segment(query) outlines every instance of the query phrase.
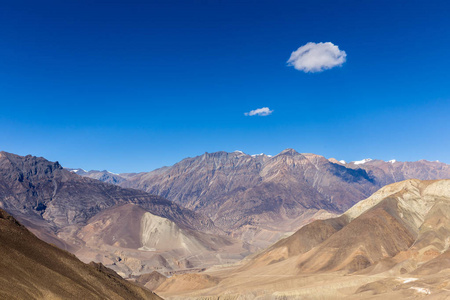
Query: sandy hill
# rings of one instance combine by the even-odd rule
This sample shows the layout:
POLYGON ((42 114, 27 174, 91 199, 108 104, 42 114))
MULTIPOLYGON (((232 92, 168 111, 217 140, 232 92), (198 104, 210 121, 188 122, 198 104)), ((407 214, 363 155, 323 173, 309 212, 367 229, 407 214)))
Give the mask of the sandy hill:
POLYGON ((162 299, 155 294, 148 290, 126 281, 112 271, 99 264, 86 265, 73 255, 54 246, 46 243, 39 239, 7 213, 0 208, 0 298, 5 299, 162 299))
POLYGON ((250 253, 243 243, 229 237, 205 233, 181 227, 171 220, 152 214, 139 206, 134 204, 123 204, 104 210, 88 220, 86 224, 77 230, 76 234, 65 240, 84 244, 80 249, 74 252, 78 256, 88 260, 100 261, 124 275, 133 274, 142 274, 157 270, 164 272, 172 271, 180 269, 203 268, 216 264, 238 261, 250 253))
MULTIPOLYGON (((427 296, 443 299, 450 296, 450 271, 449 267, 450 227, 450 180, 423 181, 417 180, 407 180, 384 187, 368 198, 356 204, 342 215, 336 218, 315 221, 305 226, 289 237, 278 242, 264 251, 245 260, 235 267, 211 269, 204 274, 216 278, 219 282, 216 286, 188 292, 183 297, 216 296, 225 294, 232 299, 233 295, 241 295, 245 298, 270 297, 286 299, 330 299, 341 298, 360 299, 375 296, 381 299, 427 296)), ((172 278, 156 289, 165 296, 176 298, 180 293, 177 289, 177 278, 172 278)), ((185 281, 178 278, 181 287, 185 286, 185 281)))

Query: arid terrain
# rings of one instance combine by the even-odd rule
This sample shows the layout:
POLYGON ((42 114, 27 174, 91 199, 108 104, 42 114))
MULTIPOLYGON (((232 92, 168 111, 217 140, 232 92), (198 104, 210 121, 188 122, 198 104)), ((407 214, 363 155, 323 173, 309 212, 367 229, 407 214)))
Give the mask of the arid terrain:
POLYGON ((240 151, 207 153, 193 158, 187 158, 169 167, 164 167, 154 171, 135 174, 115 174, 105 171, 86 172, 80 169, 77 174, 91 177, 96 175, 98 179, 118 184, 123 187, 139 189, 168 199, 182 206, 207 216, 213 221, 215 225, 230 235, 261 249, 269 246, 287 233, 292 233, 302 226, 316 219, 321 219, 340 214, 359 201, 368 197, 380 188, 388 184, 414 178, 424 180, 443 179, 450 178, 450 165, 438 162, 431 162, 424 160, 412 162, 387 161, 367 159, 348 163, 331 158, 327 159, 320 155, 298 152, 293 149, 287 149, 272 157, 264 154, 249 155, 240 151), (111 176, 116 176, 115 180, 111 182, 111 176))
POLYGON ((157 295, 146 289, 123 279, 113 271, 97 263, 84 264, 72 254, 42 241, 35 236, 5 211, 0 209, 0 298, 5 299, 156 299, 161 299, 157 295))
POLYGON ((408 180, 386 186, 368 198, 360 202, 337 218, 316 221, 303 227, 291 236, 233 266, 212 268, 202 273, 196 274, 176 275, 165 281, 155 290, 167 299, 334 299, 338 298, 353 299, 389 299, 427 297, 427 299, 450 299, 450 262, 449 258, 450 234, 450 219, 448 214, 450 206, 450 180, 426 181, 408 180))
MULTIPOLYGON (((149 173, 169 183, 167 196, 182 199, 195 199, 193 195, 184 193, 195 188, 199 207, 179 200, 179 204, 141 190, 121 187, 116 184, 130 184, 131 173, 124 181, 109 183, 75 174, 82 171, 66 170, 58 163, 31 156, 22 156, 0 152, 0 205, 45 242, 40 241, 19 224, 36 244, 51 243, 74 254, 92 268, 118 280, 125 278, 168 299, 281 299, 388 298, 429 296, 438 299, 448 297, 449 286, 450 204, 450 179, 430 180, 409 179, 385 186, 361 201, 356 200, 383 183, 411 176, 429 178, 446 177, 449 169, 447 164, 423 161, 411 163, 372 161, 345 163, 315 155, 286 150, 274 157, 251 156, 241 153, 204 155, 190 160, 191 167, 177 172, 178 165, 149 173), (163 173, 171 170, 180 174, 163 173), (340 212, 353 203, 347 211, 340 212), (296 225, 297 231, 289 232, 296 225)), ((39 296, 60 297, 51 290, 38 286, 39 296)), ((19 257, 7 258, 17 252, 6 250, 5 270, 19 257)), ((23 247, 7 242, 4 247, 23 247)), ((5 213, 4 219, 17 223, 5 213)), ((68 289, 70 298, 75 291, 68 289)))
POLYGON ((175 270, 194 269, 204 268, 212 265, 239 261, 253 250, 249 245, 226 235, 206 216, 182 207, 166 199, 136 190, 123 188, 93 179, 79 176, 62 168, 59 163, 32 156, 20 156, 0 151, 0 207, 6 210, 44 241, 54 244, 77 255, 84 262, 96 261, 108 266, 123 276, 136 275, 157 270, 170 273, 175 270))

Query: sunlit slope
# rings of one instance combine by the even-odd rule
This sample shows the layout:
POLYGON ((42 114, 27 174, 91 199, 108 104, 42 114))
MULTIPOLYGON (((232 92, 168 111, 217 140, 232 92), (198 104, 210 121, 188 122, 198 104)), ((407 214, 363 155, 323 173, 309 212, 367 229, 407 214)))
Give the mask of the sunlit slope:
MULTIPOLYGON (((421 181, 417 180, 408 180, 384 187, 370 197, 360 202, 339 217, 325 220, 319 220, 305 226, 289 237, 278 242, 264 251, 244 261, 239 265, 226 269, 212 269, 206 273, 220 280, 217 286, 188 292, 194 297, 205 295, 215 296, 222 295, 243 295, 249 299, 264 295, 286 299, 305 299, 366 298, 378 294, 390 299, 428 295, 435 295, 439 299, 450 292, 449 270, 450 222, 450 180, 421 181)), ((181 294, 176 290, 175 277, 169 287, 167 283, 157 288, 164 296, 177 297, 181 294)))

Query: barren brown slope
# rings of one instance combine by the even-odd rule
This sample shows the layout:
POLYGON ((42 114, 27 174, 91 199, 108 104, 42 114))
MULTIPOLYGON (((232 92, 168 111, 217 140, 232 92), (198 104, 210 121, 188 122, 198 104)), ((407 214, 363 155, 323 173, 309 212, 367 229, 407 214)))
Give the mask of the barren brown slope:
POLYGON ((351 222, 308 253, 299 257, 299 271, 304 272, 331 271, 344 269, 350 272, 361 270, 373 265, 367 272, 375 273, 394 268, 393 272, 413 272, 421 264, 437 257, 443 257, 450 244, 450 220, 448 216, 450 212, 450 180, 427 181, 409 180, 383 188, 371 197, 359 203, 344 214, 351 222))
POLYGON ((135 285, 122 279, 116 274, 100 265, 86 265, 71 254, 40 240, 8 214, 0 208, 0 298, 7 299, 162 299, 150 291, 135 285))
POLYGON ((401 251, 407 250, 413 243, 415 238, 415 234, 407 229, 407 226, 402 222, 396 209, 397 204, 395 199, 386 199, 375 207, 355 219, 306 255, 300 258, 299 267, 300 272, 332 271, 345 269, 351 272, 357 271, 363 269, 380 260, 386 257, 393 257, 401 251))
POLYGON ((156 271, 151 272, 153 273, 149 273, 143 274, 141 275, 136 278, 136 282, 142 285, 151 290, 155 289, 159 286, 166 280, 167 280, 167 277, 163 275, 156 271))
POLYGON ((409 180, 384 187, 367 199, 357 204, 339 218, 316 221, 303 227, 290 237, 280 241, 253 259, 252 264, 260 265, 274 262, 298 255, 298 266, 300 272, 334 271, 344 269, 353 272, 367 267, 386 258, 392 258, 405 251, 419 255, 426 251, 430 256, 430 251, 441 253, 448 244, 447 240, 450 227, 447 215, 450 208, 450 180, 430 181, 409 180))
MULTIPOLYGON (((407 297, 416 297, 432 295, 431 299, 446 299, 450 294, 449 268, 450 226, 450 180, 421 181, 417 180, 408 180, 384 187, 368 198, 355 205, 339 218, 314 222, 302 228, 295 234, 277 243, 265 251, 239 266, 222 269, 218 268, 212 269, 206 273, 220 279, 218 286, 185 293, 181 298, 185 299, 191 296, 196 299, 206 296, 219 298, 219 296, 252 298, 309 299, 366 299, 378 294, 377 299, 395 299, 407 297)), ((174 278, 170 287, 165 285, 158 287, 158 291, 164 296, 176 298, 181 295, 176 289, 176 281, 180 280, 180 286, 184 284, 182 280, 174 278)))
POLYGON ((256 266, 269 265, 307 252, 327 239, 348 224, 348 219, 344 216, 322 220, 317 220, 304 226, 293 234, 287 238, 282 239, 265 250, 249 258, 248 262, 242 269, 252 268, 256 266))
POLYGON ((65 240, 84 244, 80 250, 73 252, 79 257, 85 261, 95 260, 103 263, 124 275, 136 275, 158 270, 162 272, 171 272, 178 269, 205 268, 215 264, 220 264, 224 262, 237 262, 249 253, 242 242, 228 237, 209 234, 183 228, 170 220, 152 214, 134 204, 115 205, 99 213, 92 218, 74 234, 65 240))

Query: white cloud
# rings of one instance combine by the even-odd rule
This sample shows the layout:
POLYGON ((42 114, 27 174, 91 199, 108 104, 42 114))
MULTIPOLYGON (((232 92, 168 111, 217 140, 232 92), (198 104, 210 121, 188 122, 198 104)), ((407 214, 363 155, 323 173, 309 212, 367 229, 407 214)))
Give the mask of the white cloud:
POLYGON ((249 112, 244 113, 245 116, 267 116, 271 114, 272 114, 273 110, 271 110, 267 107, 262 107, 264 108, 260 108, 253 110, 252 110, 249 112))
POLYGON ((346 60, 346 52, 339 49, 339 47, 330 42, 322 43, 316 43, 310 42, 300 47, 295 51, 291 55, 287 62, 288 66, 292 66, 296 69, 305 72, 320 72, 337 66, 341 66, 346 60))

